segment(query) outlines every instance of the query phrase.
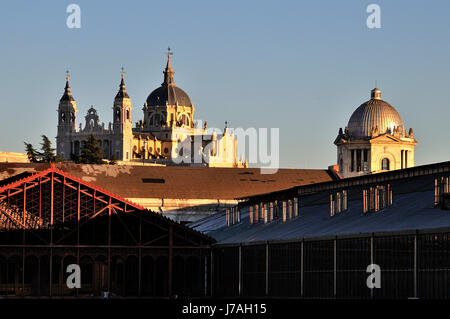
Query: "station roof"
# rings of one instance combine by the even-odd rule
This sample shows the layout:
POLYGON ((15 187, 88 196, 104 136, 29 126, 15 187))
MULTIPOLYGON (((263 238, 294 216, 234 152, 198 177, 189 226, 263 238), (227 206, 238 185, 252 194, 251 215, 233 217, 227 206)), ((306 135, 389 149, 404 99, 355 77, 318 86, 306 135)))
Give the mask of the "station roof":
POLYGON ((265 224, 261 222, 250 225, 248 208, 244 209, 241 216, 241 222, 226 228, 225 213, 219 213, 190 225, 191 227, 216 239, 218 244, 230 244, 272 241, 293 240, 307 238, 315 238, 333 236, 378 233, 387 232, 410 231, 450 227, 450 211, 433 208, 433 191, 402 194, 396 197, 393 206, 378 212, 372 212, 362 215, 362 201, 349 201, 349 210, 331 217, 330 213, 329 204, 315 205, 301 208, 301 213, 299 217, 285 222, 278 220, 265 224))
MULTIPOLYGON (((298 195, 300 204, 299 217, 283 222, 280 218, 265 224, 260 219, 258 223, 250 224, 248 202, 242 202, 241 207, 241 222, 227 227, 224 211, 190 224, 190 226, 216 239, 218 244, 228 244, 251 243, 270 241, 283 241, 340 236, 352 236, 365 234, 380 233, 427 231, 442 228, 450 230, 450 211, 434 207, 434 191, 435 179, 444 176, 449 176, 449 161, 415 168, 405 172, 397 171, 385 175, 377 174, 371 178, 363 177, 351 180, 362 182, 358 184, 349 183, 347 188, 344 180, 335 182, 339 188, 323 188, 309 194, 298 195), (393 191, 393 205, 376 212, 370 212, 363 214, 362 190, 373 186, 377 183, 384 185, 390 184, 393 191), (348 210, 330 217, 330 194, 340 189, 348 189, 348 210)), ((277 192, 266 196, 258 196, 259 203, 272 201, 277 197, 284 200, 283 192, 277 192)), ((286 190, 285 193, 291 196, 293 190, 286 190)))
MULTIPOLYGON (((280 169, 274 174, 262 174, 258 168, 221 168, 162 166, 87 165, 56 163, 56 167, 84 181, 93 183, 109 191, 126 198, 166 198, 189 199, 209 199, 232 200, 236 198, 291 188, 300 185, 305 185, 323 182, 332 181, 333 177, 328 170, 320 169, 280 169)), ((49 168, 49 164, 16 163, 0 164, 0 180, 5 179, 24 172, 37 172, 49 168)))

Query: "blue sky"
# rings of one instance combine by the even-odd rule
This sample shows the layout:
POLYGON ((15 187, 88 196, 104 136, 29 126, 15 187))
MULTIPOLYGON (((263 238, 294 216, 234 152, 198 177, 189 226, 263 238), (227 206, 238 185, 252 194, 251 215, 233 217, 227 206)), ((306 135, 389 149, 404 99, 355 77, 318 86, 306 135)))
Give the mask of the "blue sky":
POLYGON ((10 1, 2 3, 0 14, 0 34, 2 41, 0 53, 1 77, 0 150, 24 151, 23 140, 39 145, 41 133, 53 138, 56 134, 58 100, 63 93, 65 70, 70 69, 72 91, 78 106, 78 122, 83 121, 88 108, 93 104, 105 124, 112 120, 112 105, 120 80, 120 66, 125 66, 127 88, 134 104, 133 122, 142 118, 142 106, 149 93, 161 83, 166 60, 165 53, 169 45, 174 51, 175 82, 188 93, 196 107, 195 118, 209 121, 207 126, 222 127, 226 119, 231 127, 280 127, 280 167, 323 168, 336 162, 336 148, 333 143, 339 128, 345 126, 353 111, 367 99, 376 80, 382 91, 382 97, 399 111, 407 128, 412 127, 419 143, 416 149, 416 165, 450 160, 449 102, 450 72, 450 1, 231 1, 59 1, 10 1), (366 25, 366 8, 371 2, 381 6, 381 29, 368 29, 366 25), (81 6, 81 29, 69 29, 66 25, 66 8, 71 2, 81 6))

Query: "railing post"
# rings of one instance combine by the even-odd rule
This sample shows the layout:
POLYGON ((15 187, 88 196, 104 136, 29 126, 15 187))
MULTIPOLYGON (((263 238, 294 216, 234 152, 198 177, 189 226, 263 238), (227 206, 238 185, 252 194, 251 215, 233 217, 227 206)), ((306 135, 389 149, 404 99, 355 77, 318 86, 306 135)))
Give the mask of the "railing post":
MULTIPOLYGON (((370 261, 372 265, 374 262, 374 235, 372 232, 370 239, 370 261)), ((374 296, 374 289, 371 289, 371 297, 373 300, 374 296)))
POLYGON ((266 246, 266 257, 265 280, 265 292, 267 298, 269 295, 269 244, 267 241, 266 246))
POLYGON ((333 290, 334 298, 337 298, 337 240, 335 237, 333 244, 333 263, 334 261, 333 270, 334 283, 333 290))
POLYGON ((414 297, 417 298, 418 296, 418 292, 417 279, 418 273, 417 269, 418 265, 418 251, 417 236, 417 232, 414 237, 414 297))
POLYGON ((168 294, 170 298, 172 295, 172 290, 173 272, 172 274, 173 268, 173 226, 169 226, 169 265, 168 284, 168 294))
POLYGON ((213 257, 214 259, 213 250, 211 246, 210 251, 210 269, 211 267, 210 274, 210 278, 211 276, 210 283, 210 297, 213 297, 214 281, 214 262, 213 257))
POLYGON ((239 265, 238 269, 239 273, 238 278, 239 282, 238 285, 238 289, 239 297, 243 296, 242 295, 242 245, 239 245, 238 254, 238 259, 239 265))
POLYGON ((301 243, 301 250, 300 254, 301 260, 300 266, 301 266, 300 274, 301 286, 301 297, 303 297, 304 293, 304 241, 302 238, 301 243))

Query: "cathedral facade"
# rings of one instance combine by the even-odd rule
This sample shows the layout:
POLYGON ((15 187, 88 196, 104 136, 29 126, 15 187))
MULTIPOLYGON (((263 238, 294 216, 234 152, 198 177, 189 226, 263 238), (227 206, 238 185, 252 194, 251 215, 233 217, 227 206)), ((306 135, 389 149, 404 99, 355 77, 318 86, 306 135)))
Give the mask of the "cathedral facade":
POLYGON ((104 159, 116 159, 119 164, 148 164, 226 167, 247 167, 247 163, 244 159, 239 160, 237 153, 237 140, 234 134, 225 127, 224 131, 219 133, 207 129, 206 121, 202 127, 198 127, 194 119, 194 113, 195 109, 187 93, 177 86, 174 81, 174 71, 171 64, 171 53, 169 53, 166 67, 164 71, 164 80, 160 87, 152 91, 144 104, 142 109, 144 117, 133 126, 132 117, 132 103, 126 89, 123 71, 119 90, 115 97, 113 104, 113 122, 106 127, 103 122, 101 125, 95 108, 91 107, 86 114, 84 128, 81 123, 77 129, 77 106, 69 84, 69 76, 67 76, 64 93, 59 102, 58 115, 57 154, 68 160, 73 160, 80 156, 83 144, 91 134, 98 140, 104 151, 104 159))
POLYGON ((374 88, 371 92, 371 98, 367 101, 359 106, 353 113, 344 131, 340 129, 337 137, 334 142, 337 147, 337 161, 340 175, 345 178, 398 169, 410 168, 414 166, 414 149, 417 144, 411 127, 407 133, 406 128, 400 115, 393 106, 381 99, 381 92, 378 88, 374 88))

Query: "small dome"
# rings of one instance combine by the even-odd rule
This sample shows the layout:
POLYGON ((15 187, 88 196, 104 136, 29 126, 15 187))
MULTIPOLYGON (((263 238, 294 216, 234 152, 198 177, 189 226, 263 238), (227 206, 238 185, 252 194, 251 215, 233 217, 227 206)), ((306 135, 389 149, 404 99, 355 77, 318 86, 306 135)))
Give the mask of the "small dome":
POLYGON ((371 99, 368 101, 360 105, 353 113, 348 123, 348 131, 351 138, 364 138, 372 136, 372 129, 378 129, 379 135, 391 130, 395 127, 399 127, 402 132, 404 129, 404 124, 401 117, 394 107, 381 99, 381 91, 376 88, 371 91, 371 99))

